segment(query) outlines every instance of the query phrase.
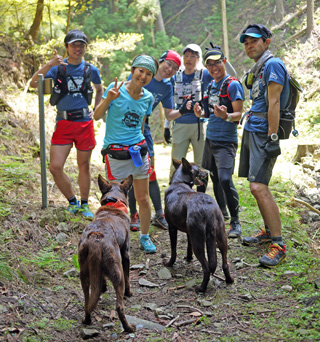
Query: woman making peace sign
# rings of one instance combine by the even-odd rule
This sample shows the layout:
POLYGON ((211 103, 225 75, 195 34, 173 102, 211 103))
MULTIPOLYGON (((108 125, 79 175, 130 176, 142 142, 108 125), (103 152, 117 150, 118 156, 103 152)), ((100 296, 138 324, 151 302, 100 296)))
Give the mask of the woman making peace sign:
POLYGON ((150 163, 142 130, 146 116, 151 114, 152 109, 153 97, 151 93, 143 87, 147 85, 152 79, 158 70, 158 63, 152 56, 144 55, 137 55, 133 61, 131 69, 132 77, 128 82, 123 82, 118 86, 117 78, 108 87, 102 96, 103 100, 95 110, 94 115, 95 120, 101 119, 107 110, 106 125, 106 130, 103 147, 106 152, 105 158, 106 162, 106 173, 109 181, 116 181, 120 182, 132 173, 134 179, 133 183, 136 199, 139 206, 141 230, 140 241, 141 248, 147 253, 152 253, 156 252, 156 248, 151 241, 148 233, 151 216, 151 209, 149 197, 149 175, 151 172, 150 163), (140 151, 141 158, 140 163, 135 161, 131 157, 130 147, 134 147, 140 151))

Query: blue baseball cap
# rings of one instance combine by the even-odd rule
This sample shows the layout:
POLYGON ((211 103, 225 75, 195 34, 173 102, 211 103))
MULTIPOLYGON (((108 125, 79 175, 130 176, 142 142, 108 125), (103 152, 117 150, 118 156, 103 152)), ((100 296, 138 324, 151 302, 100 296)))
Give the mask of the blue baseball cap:
POLYGON ((244 43, 245 37, 248 36, 256 38, 260 38, 262 37, 266 39, 271 37, 272 35, 271 31, 263 25, 255 24, 251 24, 253 25, 248 25, 246 29, 244 29, 242 34, 240 37, 240 42, 243 43, 244 43))

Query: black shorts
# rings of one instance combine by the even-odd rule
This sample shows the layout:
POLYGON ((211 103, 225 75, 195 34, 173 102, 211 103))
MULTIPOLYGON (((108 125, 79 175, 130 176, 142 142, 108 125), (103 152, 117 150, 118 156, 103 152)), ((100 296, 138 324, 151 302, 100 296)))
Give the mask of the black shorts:
POLYGON ((253 182, 261 183, 267 185, 269 185, 273 170, 277 157, 271 159, 267 158, 264 150, 267 140, 267 133, 254 132, 250 132, 244 129, 243 134, 240 154, 239 171, 238 177, 247 177, 248 181, 253 182))
POLYGON ((238 144, 234 142, 215 141, 209 140, 211 139, 206 139, 205 143, 203 156, 202 163, 202 167, 212 172, 221 169, 231 169, 233 173, 236 154, 238 144))

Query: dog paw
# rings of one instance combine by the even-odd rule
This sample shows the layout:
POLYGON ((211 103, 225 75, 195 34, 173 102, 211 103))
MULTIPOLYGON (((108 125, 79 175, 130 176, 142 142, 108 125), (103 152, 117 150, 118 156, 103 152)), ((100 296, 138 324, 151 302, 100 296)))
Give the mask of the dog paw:
POLYGON ((165 261, 163 262, 164 266, 168 267, 172 267, 174 263, 174 261, 170 260, 169 261, 165 261))
POLYGON ((206 288, 205 288, 201 286, 195 286, 195 292, 198 293, 205 293, 206 292, 206 288))
POLYGON ((127 332, 130 333, 135 331, 136 330, 135 326, 129 324, 123 329, 127 332))
POLYGON ((130 290, 125 290, 125 296, 127 297, 131 297, 133 294, 134 293, 130 290))
POLYGON ((188 256, 184 257, 184 258, 187 262, 191 262, 193 259, 193 257, 191 256, 186 255, 188 256))
POLYGON ((82 322, 82 323, 86 325, 90 325, 91 323, 91 318, 87 318, 87 317, 83 319, 82 322))

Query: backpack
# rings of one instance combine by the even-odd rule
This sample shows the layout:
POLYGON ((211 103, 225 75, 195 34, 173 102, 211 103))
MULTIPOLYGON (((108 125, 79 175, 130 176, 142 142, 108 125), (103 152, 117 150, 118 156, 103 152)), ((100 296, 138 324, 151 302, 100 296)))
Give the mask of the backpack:
POLYGON ((67 75, 66 70, 66 66, 62 65, 59 65, 58 68, 57 78, 54 85, 50 99, 50 104, 54 106, 65 96, 68 94, 81 93, 86 100, 89 106, 91 104, 92 100, 93 93, 93 89, 91 85, 91 65, 87 62, 85 62, 83 78, 83 82, 79 90, 75 91, 68 91, 67 76, 71 79, 74 84, 76 88, 78 87, 75 81, 71 75, 67 75))
MULTIPOLYGON (((233 109, 229 93, 229 86, 232 81, 236 81, 240 83, 240 81, 236 78, 232 76, 228 76, 222 83, 220 87, 219 94, 219 106, 223 105, 227 107, 227 111, 230 113, 233 112, 233 109)), ((209 117, 210 116, 209 103, 209 97, 211 92, 212 86, 212 82, 211 82, 208 87, 207 92, 207 96, 203 98, 203 102, 205 113, 205 117, 209 117)))
MULTIPOLYGON (((280 115, 279 128, 278 133, 279 139, 289 139, 291 131, 295 138, 299 134, 295 127, 295 120, 296 114, 295 110, 299 101, 300 94, 303 90, 301 86, 295 78, 285 70, 289 81, 289 95, 288 100, 284 108, 280 108, 280 115)), ((266 89, 265 94, 265 100, 268 105, 268 97, 266 84, 263 78, 262 79, 263 84, 266 89)), ((259 73, 259 77, 262 76, 265 64, 264 64, 261 69, 259 73)))

